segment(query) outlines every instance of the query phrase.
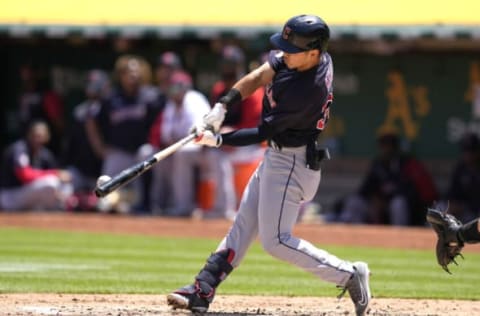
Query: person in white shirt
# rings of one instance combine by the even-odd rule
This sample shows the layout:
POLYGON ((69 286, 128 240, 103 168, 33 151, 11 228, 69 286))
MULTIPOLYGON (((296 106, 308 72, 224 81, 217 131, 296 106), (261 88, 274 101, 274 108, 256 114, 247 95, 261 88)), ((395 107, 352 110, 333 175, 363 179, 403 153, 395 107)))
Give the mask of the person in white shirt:
MULTIPOLYGON (((189 74, 183 71, 177 71, 172 74, 170 87, 167 89, 168 101, 162 114, 160 127, 160 134, 161 146, 165 147, 170 145, 189 134, 192 126, 197 122, 201 121, 210 110, 209 102, 203 94, 192 89, 192 80, 189 74)), ((173 207, 166 209, 163 215, 174 216, 191 216, 196 206, 195 169, 199 168, 201 174, 209 171, 208 164, 208 150, 203 149, 201 146, 192 142, 174 153, 171 157, 164 162, 163 169, 168 173, 171 186, 173 202, 173 207)))

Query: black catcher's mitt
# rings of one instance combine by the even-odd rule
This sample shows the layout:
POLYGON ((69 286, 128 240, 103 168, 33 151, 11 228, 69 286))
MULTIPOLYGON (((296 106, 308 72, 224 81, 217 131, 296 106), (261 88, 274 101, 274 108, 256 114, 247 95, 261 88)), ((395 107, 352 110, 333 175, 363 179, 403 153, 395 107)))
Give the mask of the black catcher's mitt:
POLYGON ((455 259, 458 255, 463 258, 461 251, 464 245, 463 241, 458 238, 458 231, 463 224, 453 216, 434 209, 428 209, 426 218, 436 233, 438 238, 436 246, 436 254, 439 265, 447 272, 451 274, 447 266, 452 262, 457 265, 458 265, 455 259))

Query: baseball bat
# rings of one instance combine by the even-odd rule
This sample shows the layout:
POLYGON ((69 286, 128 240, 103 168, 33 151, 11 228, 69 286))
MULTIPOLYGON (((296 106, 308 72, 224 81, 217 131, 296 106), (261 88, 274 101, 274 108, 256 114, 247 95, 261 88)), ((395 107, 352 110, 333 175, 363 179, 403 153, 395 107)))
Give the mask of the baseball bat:
POLYGON ((149 158, 122 171, 116 175, 110 180, 96 187, 94 191, 97 197, 103 197, 107 195, 122 186, 125 185, 142 174, 149 169, 158 162, 164 159, 182 147, 190 142, 195 139, 196 135, 194 134, 190 134, 175 143, 160 151, 156 153, 149 158))

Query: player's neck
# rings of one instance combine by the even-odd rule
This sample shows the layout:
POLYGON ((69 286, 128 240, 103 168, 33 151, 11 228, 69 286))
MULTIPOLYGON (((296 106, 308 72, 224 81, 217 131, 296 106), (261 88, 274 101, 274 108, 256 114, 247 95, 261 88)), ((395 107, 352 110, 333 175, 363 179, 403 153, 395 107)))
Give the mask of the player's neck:
POLYGON ((296 70, 300 72, 307 71, 313 68, 318 66, 320 62, 321 58, 322 55, 320 53, 319 55, 314 57, 308 58, 306 62, 301 66, 297 67, 297 69, 296 70))
POLYGON ((309 70, 313 68, 318 66, 319 62, 313 62, 309 63, 297 68, 296 70, 300 72, 308 71, 309 70))

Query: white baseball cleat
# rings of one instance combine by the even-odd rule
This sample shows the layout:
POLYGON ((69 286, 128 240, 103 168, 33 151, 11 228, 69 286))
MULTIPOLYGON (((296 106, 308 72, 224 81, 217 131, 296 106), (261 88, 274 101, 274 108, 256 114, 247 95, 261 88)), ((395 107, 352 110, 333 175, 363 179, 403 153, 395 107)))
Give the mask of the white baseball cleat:
POLYGON ((348 289, 350 297, 353 302, 355 306, 356 316, 364 316, 371 298, 371 294, 369 285, 369 281, 370 271, 367 263, 363 262, 354 262, 353 264, 355 271, 351 278, 346 284, 342 292, 339 296, 340 299, 348 289))
POLYGON ((213 299, 213 295, 208 298, 201 297, 199 293, 199 288, 194 285, 189 285, 175 291, 167 296, 167 304, 175 309, 187 309, 195 313, 204 313, 208 311, 209 305, 213 299))
POLYGON ((172 293, 167 296, 167 304, 175 309, 188 309, 189 303, 189 302, 188 298, 176 293, 172 293))

